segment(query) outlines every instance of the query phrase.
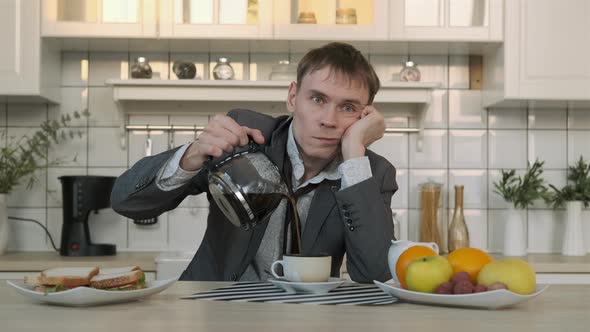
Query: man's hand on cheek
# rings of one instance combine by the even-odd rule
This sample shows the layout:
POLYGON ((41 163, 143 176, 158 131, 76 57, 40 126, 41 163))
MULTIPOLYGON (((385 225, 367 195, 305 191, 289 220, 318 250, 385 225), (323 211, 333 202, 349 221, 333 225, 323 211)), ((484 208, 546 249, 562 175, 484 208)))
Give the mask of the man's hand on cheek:
POLYGON ((375 141, 383 137, 385 130, 385 122, 383 117, 373 105, 367 105, 361 114, 361 118, 350 126, 345 132, 342 138, 342 146, 341 146, 343 158, 345 160, 356 158, 364 156, 366 147, 367 147, 375 141))

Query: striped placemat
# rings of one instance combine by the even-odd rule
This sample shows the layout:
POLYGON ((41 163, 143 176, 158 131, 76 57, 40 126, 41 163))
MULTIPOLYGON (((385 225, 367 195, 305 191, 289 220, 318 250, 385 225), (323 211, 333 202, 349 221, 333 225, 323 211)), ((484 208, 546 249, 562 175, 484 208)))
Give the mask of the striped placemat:
POLYGON ((324 294, 290 294, 268 282, 241 282, 235 284, 212 290, 193 294, 189 296, 183 297, 183 299, 191 299, 221 301, 246 302, 287 303, 321 305, 382 305, 395 303, 399 300, 385 293, 375 285, 367 284, 347 283, 343 284, 329 292, 324 294))

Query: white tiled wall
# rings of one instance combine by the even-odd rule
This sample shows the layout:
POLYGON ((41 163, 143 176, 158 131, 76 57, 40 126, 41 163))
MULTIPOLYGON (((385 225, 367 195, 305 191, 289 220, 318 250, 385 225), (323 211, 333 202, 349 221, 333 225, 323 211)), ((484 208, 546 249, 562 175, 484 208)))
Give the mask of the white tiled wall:
MULTIPOLYGON (((468 56, 413 56, 422 72, 422 80, 442 83, 441 88, 434 91, 432 103, 426 113, 423 152, 417 152, 417 134, 388 134, 369 148, 384 156, 396 166, 399 189, 392 199, 391 207, 400 223, 398 238, 417 240, 420 217, 419 184, 431 180, 443 184, 440 229, 446 229, 446 223, 452 218, 454 203, 454 185, 465 185, 465 213, 472 245, 495 253, 502 248, 503 215, 508 205, 494 192, 493 181, 498 179, 501 168, 516 168, 520 175, 536 157, 546 161, 544 178, 559 187, 566 183, 567 166, 582 156, 590 160, 590 109, 482 109, 480 91, 469 90, 468 56)), ((129 78, 129 63, 140 53, 122 52, 64 52, 62 56, 62 103, 58 106, 15 104, 0 104, 0 132, 17 137, 33 131, 45 119, 58 119, 61 114, 89 108, 91 119, 78 121, 73 125, 84 134, 83 138, 62 145, 50 151, 50 156, 62 158, 62 163, 37 172, 38 182, 30 192, 23 184, 9 195, 9 215, 34 219, 46 225, 59 247, 62 215, 61 185, 57 177, 65 175, 119 175, 144 155, 148 132, 127 132, 129 147, 125 150, 120 148, 120 116, 113 101, 111 89, 104 84, 107 78, 129 78)), ((204 195, 186 198, 177 209, 162 214, 154 226, 139 226, 107 209, 91 215, 90 225, 94 242, 115 243, 120 250, 196 250, 205 231, 208 203, 204 195)), ((531 209, 522 212, 527 221, 528 247, 530 252, 559 252, 564 212, 551 210, 538 201, 531 209)), ((131 124, 149 124, 206 125, 211 114, 234 107, 249 107, 275 114, 283 112, 281 104, 223 104, 202 103, 202 111, 165 115, 168 105, 149 104, 150 114, 131 116, 127 121, 131 124)), ((230 54, 238 79, 267 79, 272 65, 282 59, 298 60, 304 51, 295 49, 292 55, 286 49, 259 54, 230 54)), ((226 50, 216 50, 212 53, 183 53, 181 49, 168 52, 155 50, 147 55, 160 79, 176 79, 171 69, 172 62, 179 59, 194 61, 197 65, 199 78, 208 78, 216 56, 224 54, 226 50)), ((27 222, 12 221, 10 248, 14 250, 51 250, 50 243, 39 226, 27 222)), ((192 131, 169 133, 149 132, 154 154, 193 140, 196 134, 192 131)), ((389 81, 400 69, 405 57, 379 54, 368 55, 382 81, 389 81)), ((391 105, 382 106, 388 125, 396 127, 416 126, 416 119, 391 113, 391 105)), ((587 246, 590 252, 590 211, 584 211, 587 246)))

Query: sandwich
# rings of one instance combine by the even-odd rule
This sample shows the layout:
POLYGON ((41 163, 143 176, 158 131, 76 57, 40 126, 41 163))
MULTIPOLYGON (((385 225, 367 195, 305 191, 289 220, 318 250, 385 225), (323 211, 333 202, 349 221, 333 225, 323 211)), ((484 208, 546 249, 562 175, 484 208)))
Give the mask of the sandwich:
POLYGON ((54 268, 43 271, 38 277, 25 277, 25 284, 32 284, 35 286, 33 290, 47 293, 51 293, 88 285, 90 284, 91 279, 99 273, 99 267, 63 267, 59 268, 54 268))
POLYGON ((135 290, 145 288, 145 274, 139 269, 128 271, 119 271, 118 273, 116 268, 114 269, 110 269, 105 273, 101 272, 90 279, 90 287, 98 289, 114 291, 120 291, 135 290))
POLYGON ((145 275, 139 266, 134 265, 130 266, 111 268, 85 267, 78 267, 56 268, 46 270, 37 276, 25 276, 24 283, 28 285, 34 285, 33 290, 47 294, 66 290, 78 287, 89 287, 106 290, 132 290, 145 288, 145 275))

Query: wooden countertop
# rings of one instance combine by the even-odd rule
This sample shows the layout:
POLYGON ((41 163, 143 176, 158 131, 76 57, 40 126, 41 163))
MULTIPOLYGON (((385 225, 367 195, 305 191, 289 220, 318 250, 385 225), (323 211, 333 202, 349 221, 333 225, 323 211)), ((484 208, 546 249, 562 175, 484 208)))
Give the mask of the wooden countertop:
MULTIPOLYGON (((64 257, 54 252, 16 252, 0 255, 0 272, 25 271, 41 271, 48 268, 59 266, 79 266, 83 264, 93 264, 104 267, 112 267, 132 264, 136 264, 142 267, 146 271, 156 271, 155 259, 160 252, 119 252, 113 256, 64 257)), ((521 258, 531 263, 537 273, 590 273, 590 255, 580 256, 565 256, 558 254, 531 254, 521 258)), ((504 256, 493 254, 494 259, 500 259, 504 256)))
POLYGON ((119 252, 115 255, 111 256, 98 256, 68 257, 59 255, 57 252, 16 252, 0 255, 0 272, 10 272, 19 271, 24 272, 33 271, 41 271, 50 268, 57 267, 82 266, 95 265, 101 267, 113 267, 129 265, 139 265, 144 271, 151 272, 155 272, 156 268, 155 259, 160 252, 119 252))
POLYGON ((492 310, 463 309, 399 303, 382 306, 347 306, 247 303, 178 299, 182 296, 227 285, 227 283, 197 282, 177 282, 170 288, 159 294, 134 302, 82 308, 74 308, 55 306, 39 303, 22 296, 4 283, 0 283, 0 318, 2 330, 55 331, 64 332, 85 330, 90 331, 140 331, 145 332, 166 330, 175 332, 190 331, 237 331, 241 332, 258 331, 335 331, 339 332, 398 331, 435 331, 439 332, 454 331, 587 331, 590 324, 590 285, 553 285, 537 298, 508 309, 492 310))

